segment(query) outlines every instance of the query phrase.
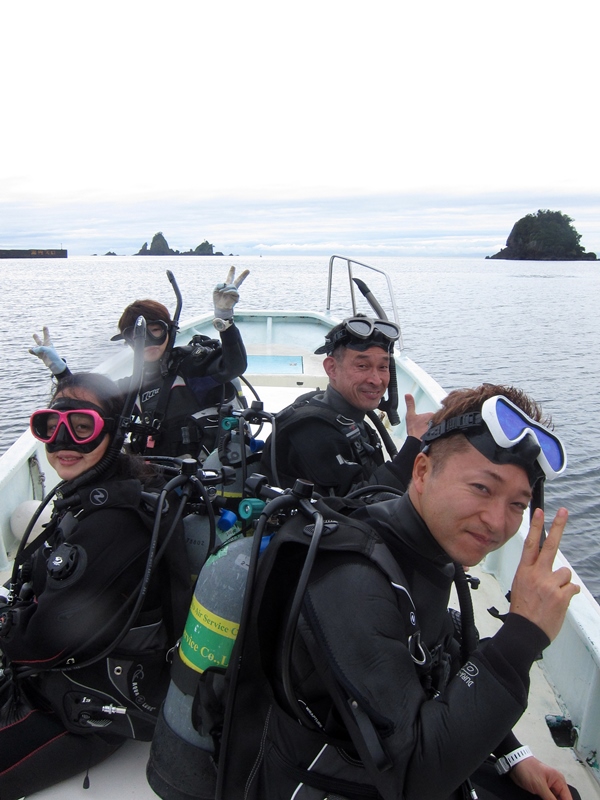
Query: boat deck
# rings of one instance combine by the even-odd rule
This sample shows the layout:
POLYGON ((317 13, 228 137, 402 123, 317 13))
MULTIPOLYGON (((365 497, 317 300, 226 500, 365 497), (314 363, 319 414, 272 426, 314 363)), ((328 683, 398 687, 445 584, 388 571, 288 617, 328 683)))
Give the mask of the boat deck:
MULTIPOLYGON (((144 778, 150 743, 128 741, 120 750, 105 762, 91 769, 89 773, 90 785, 88 790, 83 789, 83 773, 44 791, 29 796, 33 800, 106 800, 117 797, 121 800, 156 800, 156 796, 144 778)), ((534 665, 531 674, 531 686, 528 710, 514 728, 521 741, 529 745, 536 756, 564 773, 568 781, 578 789, 583 800, 600 800, 600 788, 584 765, 576 759, 571 748, 560 748, 555 745, 546 726, 539 723, 547 714, 560 715, 562 712, 540 666, 534 665)), ((496 581, 479 567, 470 571, 481 579, 481 584, 474 597, 478 627, 482 637, 492 635, 500 623, 484 610, 492 606, 503 609, 507 606, 496 581)))

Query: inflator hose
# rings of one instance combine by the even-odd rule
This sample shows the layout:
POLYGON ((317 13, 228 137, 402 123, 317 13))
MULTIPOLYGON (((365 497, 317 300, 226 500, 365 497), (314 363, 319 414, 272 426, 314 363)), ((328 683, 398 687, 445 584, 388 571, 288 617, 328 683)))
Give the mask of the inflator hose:
POLYGON ((372 422, 381 438, 391 459, 396 455, 398 451, 389 432, 376 411, 368 410, 366 415, 371 422, 372 422))
POLYGON ((315 510, 307 500, 301 500, 299 505, 302 512, 314 520, 314 527, 308 551, 302 569, 293 599, 285 628, 282 649, 282 677, 283 689, 291 712, 300 710, 300 717, 306 720, 307 716, 305 709, 298 701, 292 682, 291 673, 292 652, 302 605, 324 527, 324 520, 322 514, 315 510))
POLYGON ((467 662, 477 647, 478 642, 470 587, 462 565, 455 563, 455 575, 454 580, 459 601, 461 614, 461 655, 463 664, 467 662))

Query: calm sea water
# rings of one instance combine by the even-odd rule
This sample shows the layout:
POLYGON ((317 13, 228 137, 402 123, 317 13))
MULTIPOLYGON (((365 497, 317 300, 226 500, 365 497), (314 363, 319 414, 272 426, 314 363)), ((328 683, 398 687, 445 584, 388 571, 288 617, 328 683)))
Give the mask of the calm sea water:
MULTIPOLYGON (((448 390, 484 382, 512 383, 532 394, 554 418, 555 428, 568 447, 569 467, 566 476, 546 486, 546 500, 549 514, 562 504, 570 509, 570 521, 561 547, 595 596, 600 599, 600 345, 600 267, 592 263, 509 262, 463 259, 419 259, 366 258, 366 262, 390 272, 402 326, 405 352, 448 390)), ((55 345, 73 370, 90 369, 121 346, 109 341, 123 308, 135 299, 151 297, 174 309, 176 301, 164 271, 174 272, 184 297, 182 320, 210 310, 212 286, 225 278, 230 264, 252 272, 241 288, 240 308, 255 309, 267 307, 324 310, 328 258, 307 257, 215 258, 86 257, 64 260, 0 260, 0 375, 2 379, 0 453, 23 431, 32 410, 47 399, 51 384, 44 366, 26 351, 33 344, 32 333, 49 325, 55 345)), ((382 287, 375 278, 370 286, 378 297, 382 287)))

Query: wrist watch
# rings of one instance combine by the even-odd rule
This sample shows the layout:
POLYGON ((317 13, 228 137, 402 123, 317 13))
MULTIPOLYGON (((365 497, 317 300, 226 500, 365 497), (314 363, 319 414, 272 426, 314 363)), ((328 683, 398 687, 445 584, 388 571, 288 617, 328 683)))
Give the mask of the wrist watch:
POLYGON ((533 756, 531 749, 527 746, 522 746, 509 753, 499 757, 495 765, 496 771, 501 775, 508 773, 515 765, 526 758, 533 756))
POLYGON ((233 319, 223 319, 218 317, 213 319, 213 325, 216 330, 220 332, 225 331, 233 325, 233 319))

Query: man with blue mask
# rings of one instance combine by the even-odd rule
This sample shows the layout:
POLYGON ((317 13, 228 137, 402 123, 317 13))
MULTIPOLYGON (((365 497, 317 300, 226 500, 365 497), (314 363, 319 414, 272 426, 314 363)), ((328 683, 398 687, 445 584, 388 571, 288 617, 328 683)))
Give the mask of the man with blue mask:
MULTIPOLYGON (((564 473, 567 458, 561 442, 544 423, 539 406, 516 388, 486 384, 475 389, 451 391, 433 417, 416 460, 406 495, 360 508, 351 517, 369 526, 363 547, 320 550, 310 572, 289 663, 288 682, 298 703, 292 709, 277 668, 262 681, 271 705, 254 749, 262 751, 243 797, 258 800, 265 787, 279 787, 267 795, 273 800, 312 800, 325 790, 330 796, 454 800, 534 800, 577 800, 580 796, 559 771, 539 761, 511 730, 526 710, 531 666, 559 632, 572 597, 580 591, 567 567, 552 568, 568 514, 560 507, 545 537, 543 508, 537 507, 543 483, 564 473), (500 628, 490 639, 478 640, 464 565, 473 566, 515 536, 530 506, 530 527, 511 589, 510 606, 500 628), (447 612, 454 582, 460 599, 461 615, 447 612)), ((270 604, 256 607, 257 627, 246 636, 262 655, 265 638, 286 641, 286 626, 264 625, 270 609, 284 606, 284 598, 270 595, 270 604)), ((261 684, 251 686, 252 712, 264 707, 261 684)), ((242 674, 238 688, 241 710, 244 687, 242 674)), ((249 719, 239 719, 240 730, 247 733, 249 719)), ((273 562, 270 574, 277 575, 278 561, 273 562)), ((256 764, 252 752, 244 763, 256 764)))
POLYGON ((393 348, 400 335, 399 327, 390 321, 358 316, 343 321, 327 334, 325 343, 314 352, 326 355, 323 365, 329 380, 328 389, 304 395, 277 416, 275 432, 266 443, 260 468, 274 484, 284 487, 292 486, 296 478, 303 478, 314 484, 316 491, 322 494, 343 496, 356 489, 370 484, 381 485, 403 491, 409 482, 413 461, 420 448, 420 437, 425 431, 431 414, 416 414, 414 397, 405 395, 407 439, 399 454, 388 439, 385 443, 392 460, 385 460, 381 436, 386 434, 375 412, 386 407, 384 399, 393 369, 393 348))

